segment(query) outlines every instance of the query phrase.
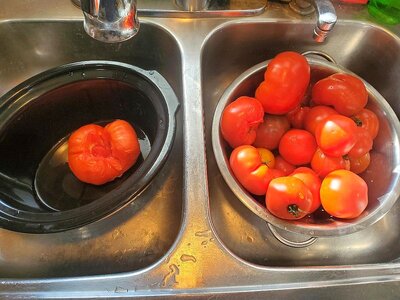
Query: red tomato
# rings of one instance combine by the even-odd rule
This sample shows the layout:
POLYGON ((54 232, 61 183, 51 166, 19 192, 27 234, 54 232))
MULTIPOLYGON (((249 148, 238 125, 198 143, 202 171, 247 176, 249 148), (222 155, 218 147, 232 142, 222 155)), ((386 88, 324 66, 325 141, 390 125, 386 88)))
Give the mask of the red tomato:
POLYGON ((354 172, 355 174, 359 174, 363 172, 367 169, 370 164, 371 161, 369 152, 367 152, 367 153, 360 157, 355 158, 349 157, 350 167, 350 171, 354 172))
POLYGON ((266 195, 266 208, 275 216, 282 219, 292 220, 295 219, 300 219, 309 213, 313 200, 313 196, 310 190, 303 181, 295 177, 282 177, 271 180, 266 195))
POLYGON ((332 75, 317 82, 312 89, 312 101, 316 104, 329 105, 334 107, 337 112, 346 116, 351 116, 360 112, 365 106, 368 100, 368 93, 363 82, 356 77, 348 74, 337 73, 332 75))
POLYGON ((121 120, 117 120, 103 127, 93 124, 83 126, 74 132, 70 137, 68 143, 68 161, 70 169, 78 179, 84 182, 92 184, 99 185, 109 182, 120 176, 134 164, 139 156, 140 152, 140 147, 136 133, 134 129, 128 122, 121 120))
POLYGON ((298 129, 304 129, 305 125, 305 121, 306 117, 310 110, 310 107, 306 106, 300 106, 291 111, 287 114, 287 117, 292 127, 298 129))
POLYGON ((356 134, 356 142, 352 149, 349 151, 348 156, 351 157, 356 158, 364 156, 367 153, 371 150, 373 145, 373 141, 369 131, 365 128, 361 127, 357 127, 356 134))
POLYGON ((245 189, 251 193, 257 195, 264 195, 271 180, 282 174, 275 172, 270 168, 262 161, 262 157, 256 147, 248 145, 243 145, 234 149, 230 157, 230 165, 235 176, 245 189))
POLYGON ((332 157, 325 154, 318 148, 315 153, 311 161, 311 165, 312 169, 316 172, 316 174, 322 178, 323 178, 329 173, 335 170, 342 169, 350 170, 350 164, 349 160, 344 158, 345 157, 332 157))
POLYGON ((368 186, 364 180, 353 172, 346 170, 337 170, 328 174, 322 182, 320 192, 321 202, 324 210, 333 216, 339 218, 350 219, 358 217, 365 209, 368 204, 368 186))
POLYGON ((257 127, 263 122, 264 111, 260 102, 254 98, 243 96, 237 99, 228 105, 227 105, 222 114, 221 121, 221 133, 224 138, 233 149, 241 145, 248 145, 253 143, 256 137, 256 133, 257 127))
POLYGON ((357 139, 356 135, 357 127, 354 121, 351 119, 342 115, 337 114, 335 115, 331 115, 324 119, 316 128, 315 133, 315 137, 318 145, 321 150, 326 154, 330 156, 339 157, 347 154, 353 147, 356 143, 357 139))
POLYGON ((310 110, 306 116, 304 122, 304 126, 306 130, 313 134, 315 134, 315 130, 318 124, 322 121, 327 117, 334 114, 338 114, 337 113, 333 108, 326 106, 315 106, 310 109, 310 110))
POLYGON ((274 155, 270 150, 263 148, 257 148, 258 151, 261 157, 262 162, 270 168, 274 168, 275 164, 275 159, 274 155))
POLYGON ((316 150, 317 146, 314 136, 306 130, 296 129, 291 129, 283 135, 279 144, 279 152, 282 157, 288 162, 294 165, 302 165, 310 163, 313 156, 316 150))
POLYGON ((356 122, 357 126, 364 128, 368 130, 373 140, 377 136, 379 129, 379 120, 375 113, 368 109, 364 108, 357 114, 351 117, 356 122))
POLYGON ((295 169, 295 166, 289 163, 285 160, 282 158, 283 157, 279 155, 275 157, 275 161, 274 168, 282 171, 285 176, 287 176, 292 173, 295 169))
POLYGON ((289 176, 291 176, 295 177, 303 181, 303 182, 310 190, 313 196, 313 200, 310 208, 309 213, 311 213, 315 211, 319 208, 321 204, 320 197, 320 193, 321 181, 317 174, 311 169, 307 167, 299 167, 289 176))
POLYGON ((256 147, 260 147, 268 149, 273 150, 277 148, 280 140, 284 133, 289 130, 290 126, 288 119, 284 116, 270 115, 265 115, 264 121, 257 129, 256 134, 256 138, 253 144, 256 147))
POLYGON ((273 59, 270 62, 264 75, 264 80, 259 86, 256 91, 255 96, 262 104, 266 113, 275 114, 286 114, 300 104, 308 86, 310 79, 310 67, 305 57, 295 52, 282 52, 273 59))

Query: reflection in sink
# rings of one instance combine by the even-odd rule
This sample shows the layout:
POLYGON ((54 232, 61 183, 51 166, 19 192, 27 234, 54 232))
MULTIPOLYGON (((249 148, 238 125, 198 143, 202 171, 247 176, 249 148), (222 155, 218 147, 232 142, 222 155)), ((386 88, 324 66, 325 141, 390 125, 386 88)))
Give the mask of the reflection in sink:
MULTIPOLYGON (((177 117, 177 128, 173 148, 166 163, 159 173, 146 189, 129 205, 119 210, 109 217, 81 228, 59 233, 38 235, 18 233, 0 229, 0 276, 25 278, 77 276, 97 274, 106 274, 137 270, 148 266, 158 261, 170 248, 177 236, 181 224, 182 208, 182 116, 180 110, 177 117)), ((179 100, 182 98, 181 67, 181 58, 179 48, 175 40, 165 31, 156 26, 143 23, 139 34, 133 39, 121 44, 110 45, 95 41, 86 35, 80 22, 5 22, 0 24, 0 40, 7 41, 0 50, 0 95, 31 76, 48 69, 71 62, 89 60, 113 60, 135 65, 146 70, 156 70, 171 84, 179 100)))
POLYGON ((302 249, 295 249, 283 245, 272 236, 264 221, 252 213, 238 200, 225 183, 216 165, 211 144, 211 127, 213 115, 216 105, 225 88, 238 76, 247 69, 258 63, 271 58, 281 51, 290 50, 301 52, 308 50, 319 50, 327 53, 334 57, 338 63, 362 77, 379 91, 392 106, 398 116, 400 112, 399 99, 400 92, 399 79, 400 60, 396 59, 400 50, 400 41, 380 28, 355 22, 335 24, 335 34, 331 35, 325 44, 316 44, 308 38, 307 34, 312 28, 310 24, 296 23, 261 23, 232 24, 219 29, 210 36, 203 49, 202 60, 202 85, 206 125, 208 170, 210 195, 211 216, 217 233, 228 249, 241 258, 252 263, 269 266, 306 266, 343 265, 388 262, 400 257, 400 241, 398 228, 400 224, 400 204, 395 205, 387 216, 372 227, 354 234, 335 238, 320 238, 312 245, 302 249))

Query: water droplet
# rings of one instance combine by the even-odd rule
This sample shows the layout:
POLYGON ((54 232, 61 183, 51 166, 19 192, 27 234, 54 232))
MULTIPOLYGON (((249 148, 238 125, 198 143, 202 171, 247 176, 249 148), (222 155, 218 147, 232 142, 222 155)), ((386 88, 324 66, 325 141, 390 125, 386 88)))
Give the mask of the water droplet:
POLYGON ((154 71, 152 69, 150 72, 149 70, 149 75, 153 75, 154 73, 154 71))
POLYGON ((86 75, 85 72, 82 72, 81 75, 83 78, 87 76, 86 75))
POLYGON ((191 255, 186 254, 182 254, 180 258, 182 262, 186 262, 190 261, 195 262, 197 261, 195 257, 191 255))
POLYGON ((208 241, 206 240, 204 241, 202 241, 201 245, 207 245, 208 241))
POLYGON ((202 230, 204 231, 199 231, 195 233, 195 236, 200 237, 208 237, 211 233, 211 231, 209 230, 202 230))
POLYGON ((176 279, 176 275, 179 275, 179 268, 174 264, 173 264, 169 266, 169 270, 170 270, 164 277, 162 282, 161 287, 166 287, 169 282, 173 283, 171 284, 175 284, 177 283, 176 279))
POLYGON ((209 240, 210 242, 214 242, 215 239, 214 238, 210 238, 209 240))
POLYGON ((116 293, 127 293, 128 291, 128 289, 118 286, 117 285, 114 291, 116 293))
POLYGON ((252 243, 254 240, 254 238, 250 236, 247 236, 246 238, 248 242, 252 243))
POLYGON ((114 240, 122 238, 125 236, 122 232, 121 230, 117 229, 115 230, 114 231, 112 235, 112 237, 114 240))

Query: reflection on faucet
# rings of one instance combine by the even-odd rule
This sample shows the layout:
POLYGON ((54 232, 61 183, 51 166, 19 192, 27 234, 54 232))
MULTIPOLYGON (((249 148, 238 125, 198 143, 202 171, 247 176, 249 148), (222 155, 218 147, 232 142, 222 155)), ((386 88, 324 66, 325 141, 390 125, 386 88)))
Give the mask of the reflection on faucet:
POLYGON ((317 13, 317 23, 314 29, 313 37, 316 42, 324 42, 327 36, 334 26, 337 20, 336 12, 330 0, 293 0, 288 4, 292 9, 298 13, 303 15, 308 14, 313 12, 312 6, 314 6, 317 13))
POLYGON ((137 9, 136 0, 81 0, 81 6, 84 16, 84 29, 90 36, 100 41, 109 43, 120 42, 124 41, 134 36, 139 31, 139 22, 137 16, 137 9))

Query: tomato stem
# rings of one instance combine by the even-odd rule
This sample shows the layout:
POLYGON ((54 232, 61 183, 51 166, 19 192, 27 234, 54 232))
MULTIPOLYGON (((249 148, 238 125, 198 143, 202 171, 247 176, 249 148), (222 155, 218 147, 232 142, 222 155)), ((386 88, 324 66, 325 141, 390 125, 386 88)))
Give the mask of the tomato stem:
POLYGON ((298 207, 299 206, 295 204, 291 204, 287 206, 288 213, 289 213, 296 217, 303 211, 298 207))
POLYGON ((267 161, 262 161, 262 163, 268 167, 269 168, 270 168, 269 164, 271 163, 271 160, 265 160, 267 161))
POLYGON ((357 127, 362 127, 362 124, 363 126, 362 120, 358 119, 360 118, 354 117, 353 118, 354 122, 356 123, 357 127))

